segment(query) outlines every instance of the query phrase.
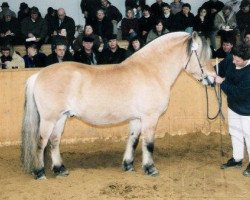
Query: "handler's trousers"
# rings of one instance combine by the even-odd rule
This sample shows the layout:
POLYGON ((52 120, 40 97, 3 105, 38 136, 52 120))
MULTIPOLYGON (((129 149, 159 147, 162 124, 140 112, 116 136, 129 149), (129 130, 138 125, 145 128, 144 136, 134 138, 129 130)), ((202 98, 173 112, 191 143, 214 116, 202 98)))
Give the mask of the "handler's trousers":
POLYGON ((250 116, 243 116, 236 113, 229 108, 228 109, 228 116, 229 132, 231 136, 232 145, 233 151, 233 158, 237 161, 243 160, 244 156, 244 141, 245 141, 249 158, 249 163, 250 161, 250 116))

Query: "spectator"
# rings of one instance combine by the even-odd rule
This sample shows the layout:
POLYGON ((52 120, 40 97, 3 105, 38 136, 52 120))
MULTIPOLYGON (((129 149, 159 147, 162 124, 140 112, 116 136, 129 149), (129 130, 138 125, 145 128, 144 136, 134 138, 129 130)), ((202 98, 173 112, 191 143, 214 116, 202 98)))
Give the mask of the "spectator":
POLYGON ((21 41, 21 37, 20 24, 16 18, 12 17, 10 11, 6 11, 2 20, 0 20, 0 44, 2 44, 7 41, 8 42, 14 45, 23 43, 21 41))
POLYGON ((9 6, 7 2, 3 2, 1 6, 2 10, 0 13, 0 19, 3 19, 5 12, 10 12, 12 17, 15 17, 16 19, 16 15, 15 12, 9 9, 9 6))
POLYGON ((57 17, 55 21, 54 20, 53 31, 53 35, 57 35, 57 30, 66 29, 67 35, 67 40, 69 44, 72 44, 75 38, 74 39, 75 29, 75 23, 73 19, 71 17, 67 16, 65 10, 63 8, 59 8, 57 11, 57 17))
POLYGON ((162 17, 162 9, 164 4, 163 0, 156 0, 156 2, 151 5, 151 13, 155 18, 156 19, 161 19, 162 17))
POLYGON ((107 36, 108 38, 111 34, 112 36, 113 26, 110 20, 108 20, 105 16, 104 10, 102 9, 100 9, 97 11, 96 18, 91 25, 93 27, 94 33, 101 37, 103 43, 104 43, 105 48, 107 44, 107 36))
POLYGON ((171 6, 169 4, 165 3, 164 3, 162 7, 163 11, 162 10, 163 14, 162 19, 165 27, 170 31, 172 31, 173 22, 174 18, 174 16, 171 11, 171 6))
POLYGON ((137 18, 134 18, 134 13, 132 8, 128 8, 126 11, 126 18, 123 18, 121 23, 122 37, 123 40, 128 40, 128 41, 132 38, 138 35, 139 31, 139 23, 137 18))
POLYGON ((11 69, 24 68, 25 65, 24 62, 23 58, 17 54, 14 50, 13 46, 9 43, 6 43, 2 45, 1 49, 0 60, 1 58, 2 69, 11 69))
MULTIPOLYGON (((241 167, 244 156, 244 144, 246 144, 249 160, 250 161, 250 119, 250 89, 250 46, 245 44, 241 44, 236 47, 232 53, 234 55, 228 57, 222 61, 219 65, 219 75, 215 79, 216 83, 220 84, 222 91, 227 95, 228 113, 228 120, 229 132, 231 136, 232 146, 233 151, 232 156, 226 163, 221 166, 221 169, 226 169, 232 167, 241 167)), ((244 176, 250 176, 250 162, 246 168, 243 173, 244 176)))
POLYGON ((140 32, 139 34, 143 41, 146 42, 146 39, 149 32, 154 26, 155 19, 154 19, 152 15, 151 17, 150 7, 147 5, 143 7, 143 15, 139 20, 139 24, 140 32))
POLYGON ((45 15, 45 19, 47 23, 48 30, 47 32, 47 36, 45 42, 46 43, 51 43, 51 37, 53 36, 54 30, 54 24, 56 20, 57 10, 53 9, 55 8, 49 7, 47 10, 47 14, 45 15))
POLYGON ((68 41, 67 40, 67 30, 65 28, 61 28, 63 29, 60 29, 57 31, 57 35, 53 35, 52 39, 51 40, 51 51, 53 52, 55 50, 57 42, 58 43, 62 43, 66 45, 67 47, 67 51, 68 53, 71 45, 71 43, 70 45, 68 41))
POLYGON ((136 37, 132 38, 129 42, 128 48, 126 52, 126 57, 129 57, 130 56, 141 49, 143 46, 143 44, 139 37, 136 37))
POLYGON ((46 65, 46 58, 47 56, 43 53, 39 52, 38 46, 34 43, 32 43, 28 45, 30 46, 26 46, 26 54, 23 58, 25 63, 25 68, 30 68, 41 67, 45 67, 46 65))
POLYGON ((44 42, 45 38, 47 34, 47 24, 45 20, 43 18, 39 17, 39 11, 37 7, 32 7, 31 9, 31 13, 30 17, 24 19, 21 24, 21 30, 23 35, 26 40, 26 42, 28 42, 32 41, 37 43, 39 49, 44 42))
POLYGON ((190 4, 186 3, 182 5, 182 11, 176 14, 174 18, 174 22, 173 29, 176 31, 184 31, 190 33, 192 33, 194 24, 194 17, 193 13, 190 12, 191 8, 190 4))
POLYGON ((206 36, 204 37, 209 38, 210 34, 213 29, 213 22, 209 16, 207 11, 206 8, 202 7, 201 6, 198 10, 198 14, 195 16, 194 23, 194 31, 196 31, 201 35, 206 36))
MULTIPOLYGON (((201 6, 204 7, 208 12, 208 14, 212 23, 214 24, 215 17, 217 13, 221 11, 224 6, 224 3, 218 0, 210 0, 206 2, 201 6)), ((213 28, 211 32, 210 31, 210 36, 209 36, 212 48, 212 49, 216 49, 216 37, 217 31, 215 27, 213 25, 213 28)))
POLYGON ((60 42, 56 44, 55 51, 53 52, 49 55, 48 56, 46 60, 46 66, 56 63, 59 63, 67 61, 72 61, 74 60, 71 54, 67 52, 67 48, 66 44, 60 42))
POLYGON ((182 7, 184 3, 182 2, 180 1, 182 0, 173 0, 173 2, 171 2, 170 7, 171 7, 171 11, 174 15, 182 11, 182 7))
POLYGON ((101 0, 102 4, 102 8, 103 8, 106 14, 107 19, 112 22, 113 28, 113 34, 117 34, 118 33, 117 24, 121 21, 122 17, 122 15, 118 9, 114 6, 107 0, 101 0))
POLYGON ((24 19, 30 16, 30 8, 27 6, 29 5, 24 2, 23 2, 21 3, 20 4, 20 5, 18 13, 18 20, 20 24, 23 20, 24 19))
POLYGON ((86 24, 84 27, 83 32, 80 34, 78 36, 74 42, 73 44, 73 48, 76 52, 82 49, 82 41, 83 37, 89 37, 94 38, 93 44, 93 48, 95 51, 99 51, 99 49, 101 45, 101 41, 98 35, 94 34, 92 26, 90 24, 86 24))
POLYGON ((101 0, 82 0, 80 5, 83 15, 84 13, 85 20, 85 24, 92 24, 95 19, 97 11, 97 10, 101 9, 102 5, 101 4, 101 0))
POLYGON ((146 0, 125 0, 125 7, 127 11, 128 8, 133 9, 134 14, 135 18, 139 19, 140 18, 142 17, 142 9, 146 4, 146 0))
POLYGON ((157 38, 168 33, 170 31, 166 29, 164 25, 163 20, 159 19, 157 20, 156 21, 154 27, 152 30, 150 30, 149 34, 148 34, 146 42, 147 44, 157 38))
POLYGON ((217 50, 214 55, 213 57, 216 58, 216 57, 219 58, 226 58, 228 55, 229 54, 231 53, 234 45, 233 42, 230 41, 230 40, 226 40, 222 42, 222 46, 218 49, 217 50))
POLYGON ((103 50, 102 53, 102 58, 101 63, 104 64, 116 64, 120 63, 126 59, 126 50, 122 48, 119 47, 117 43, 117 36, 114 34, 112 34, 108 39, 108 48, 103 50))
POLYGON ((240 6, 241 2, 240 0, 229 0, 224 4, 233 8, 231 9, 236 13, 240 10, 240 6))
POLYGON ((215 27, 219 33, 219 34, 221 37, 221 41, 223 41, 229 39, 232 41, 233 41, 234 46, 236 43, 236 32, 237 34, 236 25, 237 27, 236 19, 236 15, 230 6, 224 6, 222 10, 216 14, 214 23, 215 27))
POLYGON ((83 37, 82 40, 82 49, 79 51, 75 53, 74 58, 76 62, 78 62, 90 65, 96 65, 100 63, 100 54, 99 52, 94 50, 93 48, 94 42, 94 38, 90 37, 83 37))
POLYGON ((242 1, 241 5, 240 6, 240 11, 237 12, 236 15, 237 28, 238 28, 240 32, 241 40, 243 40, 244 34, 246 30, 250 28, 250 3, 247 1, 242 1))
POLYGON ((247 43, 245 44, 250 45, 250 31, 246 32, 245 31, 244 38, 244 43, 247 43))

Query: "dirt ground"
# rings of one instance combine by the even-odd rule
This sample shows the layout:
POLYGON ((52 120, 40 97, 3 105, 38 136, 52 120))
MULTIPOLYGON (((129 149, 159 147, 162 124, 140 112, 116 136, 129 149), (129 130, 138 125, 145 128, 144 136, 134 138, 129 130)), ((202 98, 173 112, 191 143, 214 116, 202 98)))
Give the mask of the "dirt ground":
POLYGON ((218 134, 212 134, 208 136, 199 133, 182 136, 166 136, 165 138, 156 140, 156 147, 154 155, 156 166, 160 172, 160 176, 156 177, 145 176, 141 169, 141 147, 136 151, 135 172, 123 172, 121 169, 121 162, 125 145, 125 141, 121 142, 99 141, 92 143, 66 145, 62 145, 61 150, 65 165, 70 171, 70 176, 63 178, 55 178, 49 169, 47 169, 47 180, 39 181, 34 180, 32 176, 24 173, 21 168, 19 158, 19 147, 6 147, 0 148, 0 200, 52 200, 85 200, 93 199, 97 200, 143 199, 151 200, 164 199, 243 199, 249 199, 250 191, 250 178, 245 177, 241 174, 247 165, 247 158, 242 169, 235 169, 219 170, 220 164, 228 159, 231 154, 230 136, 221 136, 218 134), (222 148, 224 156, 220 153, 222 148))

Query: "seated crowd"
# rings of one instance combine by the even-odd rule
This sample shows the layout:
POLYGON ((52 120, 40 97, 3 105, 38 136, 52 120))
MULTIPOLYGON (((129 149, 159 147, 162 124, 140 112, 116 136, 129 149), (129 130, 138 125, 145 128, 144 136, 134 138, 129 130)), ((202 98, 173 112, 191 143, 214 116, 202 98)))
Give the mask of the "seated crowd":
POLYGON ((51 7, 48 8, 46 16, 43 18, 37 7, 29 7, 25 2, 21 3, 17 14, 10 9, 7 2, 2 3, 0 15, 0 25, 1 65, 3 69, 7 68, 19 68, 44 67, 54 63, 66 61, 74 61, 92 65, 101 64, 116 64, 121 62, 144 46, 159 37, 170 32, 179 31, 184 31, 188 33, 196 31, 201 35, 210 40, 211 47, 213 51, 213 56, 223 58, 229 53, 236 44, 236 35, 240 34, 240 40, 246 43, 250 43, 250 0, 242 0, 236 9, 230 2, 225 4, 218 0, 208 0, 198 9, 196 17, 191 11, 191 5, 180 0, 174 0, 169 4, 162 0, 158 0, 150 6, 146 4, 146 0, 125 0, 126 12, 123 19, 121 12, 107 0, 82 0, 80 6, 86 21, 84 28, 76 34, 76 28, 74 20, 68 16, 63 8, 56 10, 51 7), (117 42, 118 24, 121 24, 121 40, 127 40, 129 44, 126 50, 120 47, 117 42), (14 45, 24 45, 26 49, 26 54, 23 58, 14 49, 14 45), (40 51, 42 44, 51 44, 51 54, 47 56, 40 51), (221 38, 221 45, 217 49, 215 39, 218 34, 221 38))

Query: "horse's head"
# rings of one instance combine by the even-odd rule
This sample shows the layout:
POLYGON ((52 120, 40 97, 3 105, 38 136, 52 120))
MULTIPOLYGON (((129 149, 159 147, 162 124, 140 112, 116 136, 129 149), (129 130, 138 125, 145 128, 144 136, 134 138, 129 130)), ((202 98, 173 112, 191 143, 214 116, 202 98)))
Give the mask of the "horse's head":
POLYGON ((185 66, 185 70, 195 78, 200 81, 205 85, 210 85, 214 83, 214 78, 215 72, 212 66, 210 61, 211 55, 211 50, 207 42, 204 38, 199 36, 197 32, 193 32, 191 37, 189 38, 187 48, 188 58, 187 62, 185 66))

